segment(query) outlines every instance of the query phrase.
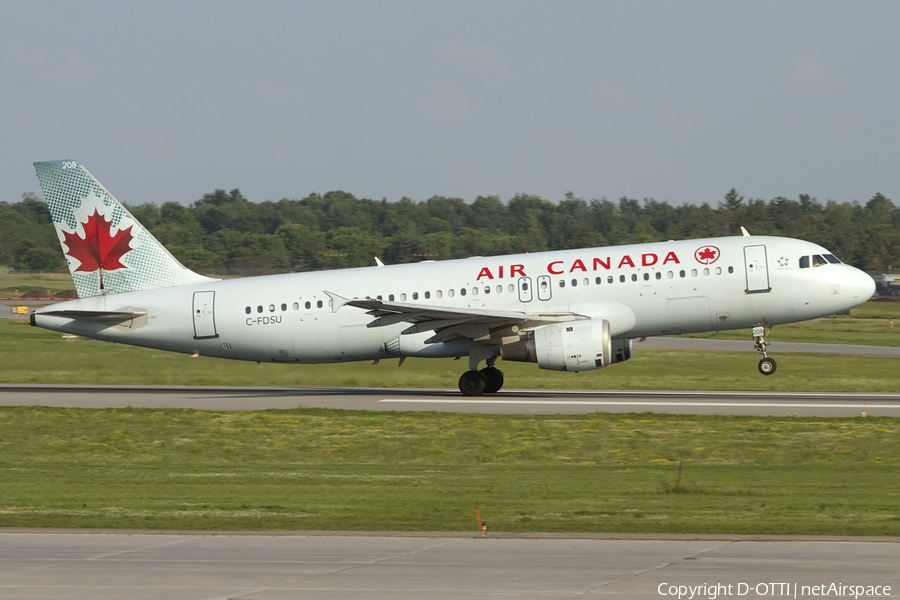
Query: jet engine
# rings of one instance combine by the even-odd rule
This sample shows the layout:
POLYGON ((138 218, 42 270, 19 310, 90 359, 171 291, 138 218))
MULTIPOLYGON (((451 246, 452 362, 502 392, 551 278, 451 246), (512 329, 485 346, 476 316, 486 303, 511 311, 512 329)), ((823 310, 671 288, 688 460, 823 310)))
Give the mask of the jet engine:
POLYGON ((535 362, 543 369, 577 372, 598 369, 617 362, 621 362, 631 357, 632 345, 630 339, 611 341, 609 321, 602 319, 590 319, 547 325, 526 333, 520 341, 500 347, 503 360, 526 362, 535 362))

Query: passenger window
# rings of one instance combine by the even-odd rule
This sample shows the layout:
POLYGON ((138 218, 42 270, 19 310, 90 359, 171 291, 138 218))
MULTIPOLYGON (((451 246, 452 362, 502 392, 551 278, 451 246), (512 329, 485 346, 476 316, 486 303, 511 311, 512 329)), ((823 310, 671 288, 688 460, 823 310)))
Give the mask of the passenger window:
POLYGON ((490 294, 491 290, 492 289, 488 286, 485 286, 484 291, 485 294, 490 294))
POLYGON ((691 271, 691 275, 692 277, 696 277, 698 275, 698 271, 696 269, 692 269, 691 271))
POLYGON ((306 303, 305 301, 305 307, 306 309, 310 309, 311 308, 311 304, 308 300, 306 303))
POLYGON ((412 297, 413 300, 417 300, 418 298, 418 292, 413 292, 412 297))
POLYGON ((377 300, 382 301, 383 299, 382 295, 377 295, 376 298, 377 300))
POLYGON ((245 309, 245 313, 247 314, 251 314, 252 310, 250 306, 247 306, 245 309))
POLYGON ((668 271, 667 273, 667 277, 668 279, 672 279, 674 278, 674 274, 672 271, 668 271))
POLYGON ((707 276, 711 273, 710 272, 709 268, 704 268, 703 271, 704 276, 707 276))
POLYGON ((323 303, 320 299, 318 302, 317 300, 317 308, 321 308, 323 307, 323 303))
POLYGON ((461 296, 465 296, 467 292, 465 288, 461 288, 460 292, 461 296))
POLYGON ((269 312, 274 312, 275 310, 275 306, 274 304, 270 304, 268 308, 269 312))
POLYGON ((722 270, 721 267, 716 267, 715 271, 717 276, 722 274, 722 270))
POLYGON ((589 285, 589 278, 584 278, 583 283, 585 286, 589 285))
POLYGON ((394 294, 390 294, 388 297, 390 302, 392 302, 396 299, 395 298, 394 294))
POLYGON ((643 279, 646 281, 647 281, 651 278, 650 277, 649 273, 644 273, 643 275, 643 279))
POLYGON ((287 310, 287 305, 284 303, 281 304, 281 309, 283 312, 287 310))
POLYGON ((515 291, 515 287, 514 284, 509 284, 508 286, 508 290, 509 292, 513 292, 515 291))
POLYGON ((823 256, 819 255, 813 255, 813 267, 818 267, 826 265, 828 263, 823 256))
POLYGON ((478 288, 474 287, 473 287, 471 291, 473 296, 477 296, 478 292, 478 288))
POLYGON ((560 288, 564 288, 565 286, 566 285, 564 280, 560 280, 559 282, 559 286, 560 288))
POLYGON ((597 285, 601 285, 602 281, 602 278, 600 277, 596 277, 595 282, 597 285))
POLYGON ((503 288, 502 285, 497 285, 496 288, 496 292, 498 293, 502 293, 503 288))
POLYGON ((731 266, 729 266, 728 269, 728 273, 731 274, 734 272, 734 268, 731 266))
POLYGON ((299 310, 299 304, 298 302, 294 302, 292 306, 292 307, 294 311, 299 310))
POLYGON ((685 270, 680 270, 679 274, 681 278, 683 278, 687 275, 686 274, 685 270))
POLYGON ((455 290, 451 289, 449 289, 448 292, 448 297, 454 297, 455 293, 455 290))
POLYGON ((400 301, 406 301, 407 297, 406 293, 401 293, 400 296, 400 301))
POLYGON ((634 282, 638 280, 637 274, 632 274, 631 276, 631 280, 634 282))
POLYGON ((626 278, 625 279, 625 275, 620 275, 619 280, 624 283, 626 278))
POLYGON ((576 287, 578 283, 577 280, 578 279, 572 279, 571 282, 572 287, 576 287))
POLYGON ((426 291, 424 294, 425 299, 430 299, 431 295, 430 291, 426 291))
POLYGON ((810 264, 810 257, 808 256, 802 256, 799 260, 799 264, 800 268, 809 268, 810 264))
POLYGON ((660 280, 662 277, 662 273, 657 271, 655 276, 657 280, 660 280))
POLYGON ((262 313, 263 312, 263 308, 262 305, 258 305, 257 310, 258 313, 262 313))

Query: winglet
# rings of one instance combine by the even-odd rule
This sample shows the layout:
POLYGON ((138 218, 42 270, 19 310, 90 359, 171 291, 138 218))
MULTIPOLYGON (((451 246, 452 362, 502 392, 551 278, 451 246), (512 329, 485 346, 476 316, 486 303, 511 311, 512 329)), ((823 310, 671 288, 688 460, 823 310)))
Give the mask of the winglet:
POLYGON ((383 267, 384 265, 384 264, 378 257, 374 257, 376 264, 377 267, 383 267))
POLYGON ((340 308, 344 305, 351 301, 350 300, 339 295, 333 293, 326 290, 324 292, 331 300, 332 308, 332 312, 335 313, 340 308))
POLYGON ((740 227, 742 234, 742 236, 749 237, 750 235, 748 231, 742 226, 740 227))

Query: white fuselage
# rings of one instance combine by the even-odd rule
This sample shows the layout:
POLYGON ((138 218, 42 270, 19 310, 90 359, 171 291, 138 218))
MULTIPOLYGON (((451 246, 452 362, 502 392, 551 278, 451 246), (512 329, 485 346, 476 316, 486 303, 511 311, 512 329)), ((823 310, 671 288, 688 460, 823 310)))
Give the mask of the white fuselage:
POLYGON ((469 354, 468 342, 424 343, 434 332, 400 335, 409 322, 369 328, 373 318, 362 309, 334 303, 330 294, 348 299, 369 297, 424 306, 550 313, 567 312, 609 320, 612 337, 617 339, 742 328, 802 321, 844 311, 869 299, 875 287, 870 276, 850 266, 832 263, 801 268, 800 257, 829 254, 816 244, 788 238, 752 236, 720 238, 573 250, 234 279, 86 298, 46 307, 35 313, 35 325, 103 340, 193 354, 254 361, 321 363, 377 359, 402 356, 459 356, 469 354), (145 315, 116 325, 40 314, 54 310, 110 311, 124 309, 147 311, 145 315))

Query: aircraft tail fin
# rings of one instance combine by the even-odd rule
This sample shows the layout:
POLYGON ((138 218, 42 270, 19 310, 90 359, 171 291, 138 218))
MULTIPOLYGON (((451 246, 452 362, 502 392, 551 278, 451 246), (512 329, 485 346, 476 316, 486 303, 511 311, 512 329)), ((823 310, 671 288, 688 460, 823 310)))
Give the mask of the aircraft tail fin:
POLYGON ((34 162, 35 168, 79 297, 88 297, 173 286, 211 280, 186 268, 161 244, 78 162, 69 160, 34 162))

